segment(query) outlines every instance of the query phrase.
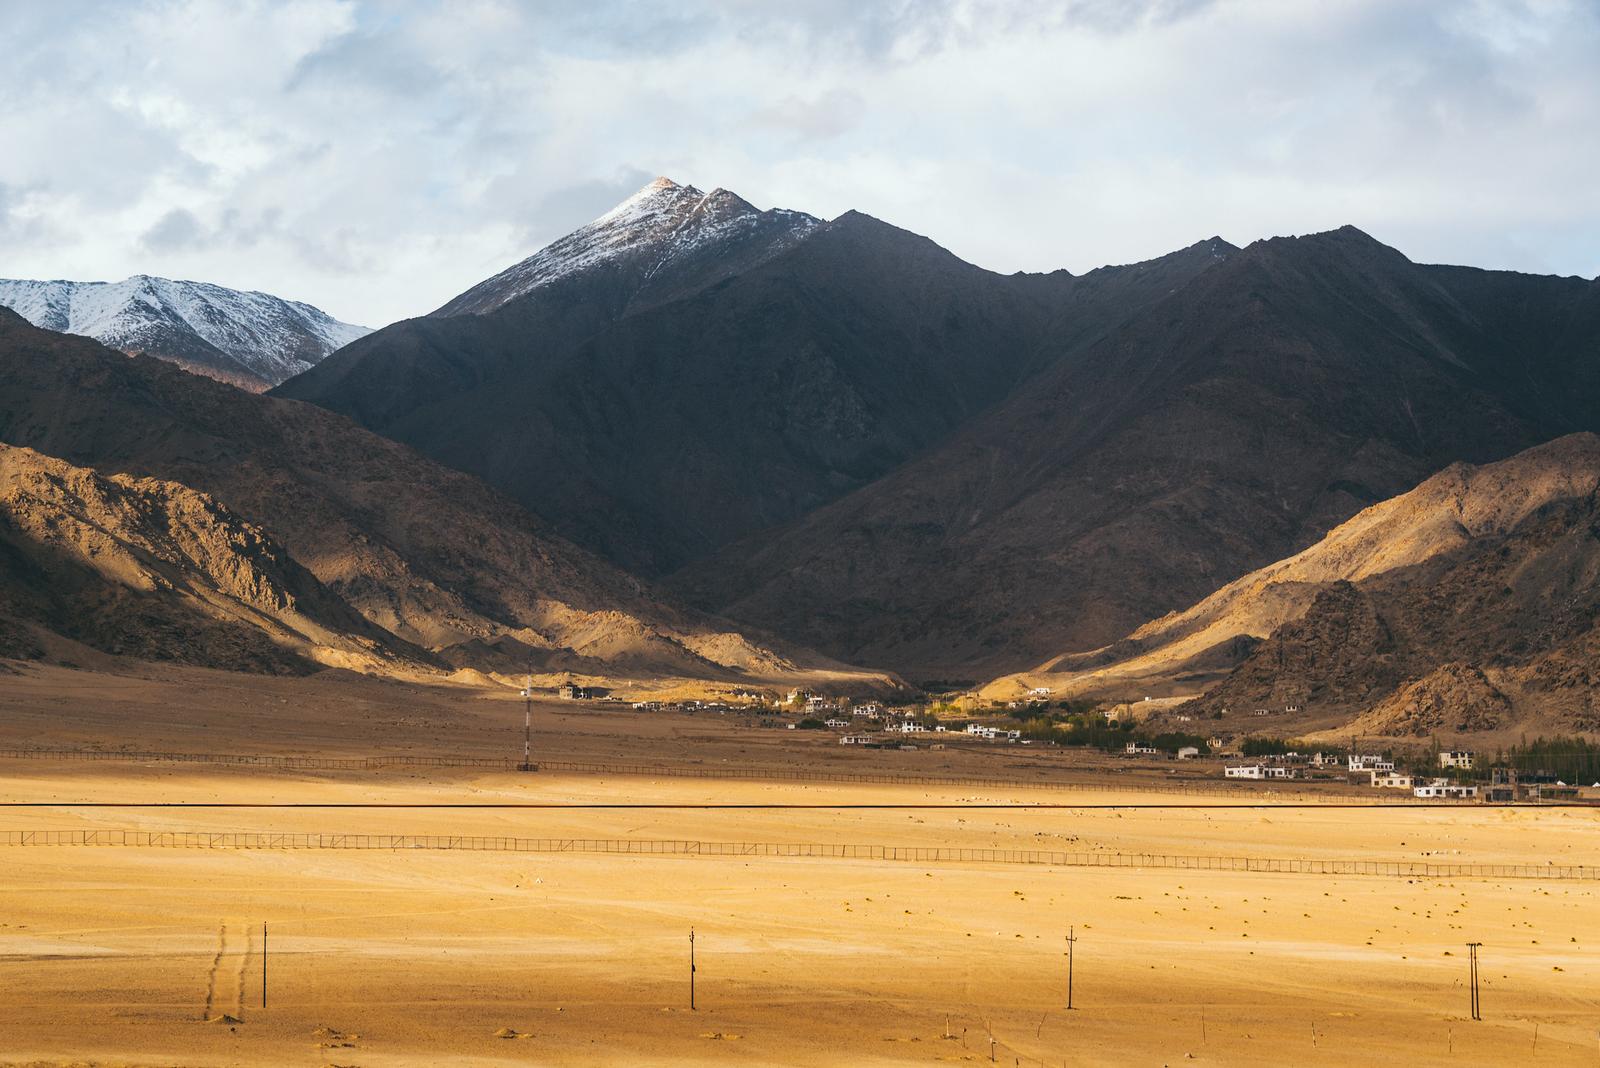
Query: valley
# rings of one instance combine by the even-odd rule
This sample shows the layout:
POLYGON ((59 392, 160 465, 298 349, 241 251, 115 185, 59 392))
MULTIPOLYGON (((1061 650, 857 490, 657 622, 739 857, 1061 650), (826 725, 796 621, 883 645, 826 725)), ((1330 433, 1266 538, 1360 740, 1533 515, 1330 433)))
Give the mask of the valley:
POLYGON ((11 747, 342 756, 519 754, 522 702, 509 692, 401 685, 352 674, 285 680, 180 667, 121 675, 32 666, 0 688, 0 844, 8 869, 0 944, 4 1057, 11 1063, 419 1064, 428 1062, 905 1064, 1009 1057, 1054 1063, 1156 1058, 1220 1064, 1346 1063, 1351 1045, 1390 1056, 1445 1060, 1466 1046, 1510 1059, 1586 1063, 1600 962, 1590 925, 1600 881, 1557 877, 1332 875, 1163 868, 1166 855, 1476 865, 1568 865, 1592 859, 1592 814, 1570 808, 1364 807, 1358 821, 1329 797, 1170 795, 1154 766, 1106 778, 1107 768, 1017 752, 856 753, 710 717, 536 705, 535 754, 660 768, 629 773, 402 766, 361 771, 132 760, 18 759, 11 747), (684 840, 781 846, 938 848, 948 859, 895 860, 858 856, 619 852, 684 840), (983 787, 827 781, 826 770, 904 758, 900 769, 998 777, 983 787), (1465 942, 1484 942, 1483 1023, 1467 1019, 1465 942), (1059 849, 1094 859, 1087 867, 958 858, 1059 849), (747 770, 737 779, 676 777, 673 767, 747 770), (1067 932, 1073 933, 1073 1009, 1066 1010, 1067 932), (688 934, 695 930, 695 1004, 689 1007, 688 934), (126 831, 155 837, 150 844, 116 844, 126 831))

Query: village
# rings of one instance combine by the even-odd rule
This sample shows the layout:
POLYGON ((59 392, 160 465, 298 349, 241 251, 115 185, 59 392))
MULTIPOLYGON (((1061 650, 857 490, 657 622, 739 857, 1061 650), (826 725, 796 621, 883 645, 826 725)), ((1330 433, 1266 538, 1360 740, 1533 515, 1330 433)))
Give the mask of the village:
MULTIPOLYGON (((913 703, 891 704, 875 699, 857 701, 797 687, 784 693, 734 688, 724 698, 628 701, 569 681, 557 687, 557 697, 635 711, 734 716, 757 728, 824 733, 857 750, 938 751, 953 746, 1019 745, 1048 750, 1090 749, 1138 765, 1184 764, 1186 777, 1219 776, 1232 783, 1299 784, 1365 788, 1418 801, 1501 804, 1521 802, 1600 803, 1600 774, 1586 784, 1559 771, 1560 761, 1496 760, 1466 749, 1427 748, 1363 750, 1357 738, 1344 747, 1308 747, 1305 753, 1288 741, 1255 735, 1203 737, 1183 731, 1154 732, 1136 716, 1137 701, 1088 706, 1058 700, 1059 712, 1049 715, 1050 689, 1038 686, 1023 698, 982 706, 966 693, 960 702, 933 694, 913 703)), ((1179 714, 1177 725, 1186 725, 1192 717, 1179 714)), ((1297 714, 1301 706, 1289 705, 1283 712, 1297 714)))

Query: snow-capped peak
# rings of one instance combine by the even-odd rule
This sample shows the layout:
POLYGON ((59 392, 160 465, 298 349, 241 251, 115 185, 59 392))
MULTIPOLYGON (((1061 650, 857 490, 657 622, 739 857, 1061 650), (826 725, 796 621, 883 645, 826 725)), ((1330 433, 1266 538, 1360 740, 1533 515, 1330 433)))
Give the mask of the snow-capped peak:
POLYGON ((247 388, 267 388, 305 370, 338 348, 370 332, 368 328, 340 322, 311 305, 258 292, 238 291, 207 283, 173 280, 141 274, 116 282, 0 280, 0 305, 9 306, 38 327, 92 337, 108 346, 130 353, 143 351, 247 388))
POLYGON ((776 209, 761 211, 730 191, 718 188, 709 193, 660 176, 599 218, 542 248, 533 255, 463 293, 435 313, 441 315, 482 314, 545 285, 598 268, 613 266, 631 271, 639 286, 702 253, 714 254, 720 248, 746 268, 795 244, 821 223, 805 213, 776 209))

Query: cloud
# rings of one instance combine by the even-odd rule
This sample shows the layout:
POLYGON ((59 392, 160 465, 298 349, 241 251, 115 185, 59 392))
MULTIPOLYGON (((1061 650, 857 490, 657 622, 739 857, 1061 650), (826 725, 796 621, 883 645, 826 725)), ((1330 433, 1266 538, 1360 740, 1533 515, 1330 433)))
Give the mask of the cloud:
POLYGON ((199 221, 191 212, 181 208, 175 208, 165 214, 139 238, 141 246, 150 252, 159 253, 189 250, 201 246, 207 234, 199 221))
POLYGON ((1218 232, 1236 242, 1354 223, 1419 259, 1589 275, 1600 273, 1600 214, 1591 177, 1600 170, 1600 8, 1586 0, 1337 0, 1311 5, 1262 0, 881 0, 691 0, 671 5, 625 0, 550 5, 497 0, 291 0, 273 4, 191 0, 0 5, 7 60, 0 68, 0 275, 97 278, 146 273, 195 277, 311 301, 346 319, 376 324, 425 311, 612 205, 657 174, 831 217, 854 207, 931 237, 966 258, 999 271, 1085 268, 1146 258, 1218 232))
POLYGON ((826 140, 838 137, 855 127, 859 123, 865 103, 859 94, 847 88, 835 87, 810 100, 789 97, 751 113, 749 120, 752 126, 768 128, 789 133, 799 140, 826 140))

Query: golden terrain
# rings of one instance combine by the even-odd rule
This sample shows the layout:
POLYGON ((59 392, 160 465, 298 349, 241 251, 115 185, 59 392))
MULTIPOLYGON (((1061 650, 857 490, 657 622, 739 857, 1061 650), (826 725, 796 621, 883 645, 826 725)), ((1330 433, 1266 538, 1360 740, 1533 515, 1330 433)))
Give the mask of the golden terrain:
POLYGON ((1188 608, 1152 620, 1105 648, 1059 655, 1030 671, 1002 677, 980 689, 985 698, 1012 699, 1042 685, 1056 694, 1125 700, 1146 694, 1224 734, 1262 731, 1311 741, 1382 737, 1408 746, 1441 734, 1478 750, 1516 742, 1523 734, 1592 732, 1600 722, 1594 696, 1600 637, 1594 626, 1600 563, 1593 534, 1600 477, 1600 436, 1583 432, 1555 439, 1492 464, 1451 464, 1411 490, 1367 507, 1302 551, 1238 578, 1188 608), (1256 709, 1271 711, 1269 722, 1253 718, 1256 709))
MULTIPOLYGON (((1407 878, 849 859, 394 850, 0 846, 0 1063, 185 1065, 684 1064, 1123 1064, 1439 1063, 1457 1056, 1514 1063, 1593 1064, 1600 1056, 1600 882, 1547 878, 1407 878), (1466 942, 1483 942, 1483 1022, 1467 1020, 1466 942), (1076 931, 1073 1011, 1065 1011, 1067 930, 1076 931), (689 1010, 688 933, 697 931, 696 1010, 689 1010), (262 1009, 261 923, 269 925, 269 1003, 262 1009)), ((0 831, 98 829, 328 832, 1025 848, 1092 852, 1594 865, 1600 841, 1592 809, 1333 806, 1333 793, 1291 807, 1251 793, 1187 796, 1147 788, 1170 776, 1154 768, 1111 776, 1076 755, 1009 748, 847 752, 827 738, 741 726, 731 719, 540 704, 534 712, 535 757, 771 770, 768 781, 438 768, 331 771, 0 758, 0 831), (810 769, 1019 778, 1015 787, 784 781, 776 772, 810 769), (436 803, 483 806, 557 802, 562 808, 405 808, 436 803)), ((262 679, 194 669, 148 668, 141 677, 33 666, 0 680, 0 745, 294 755, 521 755, 522 704, 501 691, 407 685, 327 672, 309 679, 262 679)))

